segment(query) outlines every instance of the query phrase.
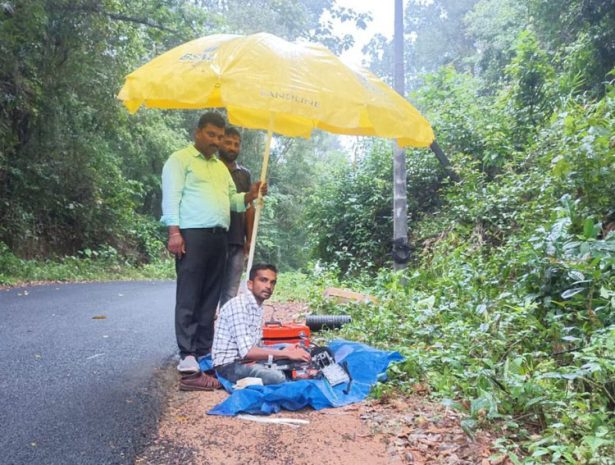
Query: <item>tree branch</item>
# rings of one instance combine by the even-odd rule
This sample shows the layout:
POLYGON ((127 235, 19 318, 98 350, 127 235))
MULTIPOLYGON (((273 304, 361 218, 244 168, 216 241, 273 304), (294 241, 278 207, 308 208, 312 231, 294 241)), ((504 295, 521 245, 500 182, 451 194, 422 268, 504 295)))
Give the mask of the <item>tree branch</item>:
POLYGON ((152 21, 147 18, 139 18, 116 13, 109 12, 102 9, 96 6, 82 6, 72 9, 75 10, 80 11, 88 13, 93 13, 100 14, 106 16, 111 19, 121 21, 144 25, 145 26, 176 34, 180 33, 176 30, 170 29, 164 26, 152 21))
POLYGON ((454 182, 459 182, 460 178, 458 174, 450 167, 450 162, 435 139, 430 146, 430 148, 433 152, 438 160, 440 164, 444 169, 449 178, 454 182))
POLYGON ((161 30, 167 32, 178 34, 178 31, 171 29, 167 28, 163 26, 153 22, 148 19, 131 17, 123 15, 101 11, 95 11, 112 19, 121 21, 130 22, 143 25, 161 30))

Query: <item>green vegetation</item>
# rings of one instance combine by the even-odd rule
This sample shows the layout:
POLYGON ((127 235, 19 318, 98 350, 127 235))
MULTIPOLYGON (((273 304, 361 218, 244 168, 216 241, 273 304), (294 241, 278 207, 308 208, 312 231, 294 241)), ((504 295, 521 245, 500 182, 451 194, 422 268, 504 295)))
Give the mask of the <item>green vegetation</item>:
MULTIPOLYGON (((408 217, 413 259, 405 273, 389 272, 392 229, 391 145, 386 141, 360 140, 351 161, 337 140, 322 133, 307 141, 276 138, 270 161, 270 195, 261 227, 256 260, 272 261, 284 269, 276 298, 308 300, 312 308, 325 313, 352 312, 353 323, 343 328, 342 336, 401 351, 407 361, 392 370, 395 388, 410 393, 417 384, 430 387, 431 395, 466 413, 465 428, 469 435, 479 428, 497 428, 501 451, 515 463, 611 464, 615 455, 615 222, 615 7, 612 0, 435 0, 431 2, 411 0, 406 11, 407 50, 409 97, 426 115, 461 181, 452 183, 429 152, 408 151, 408 217), (378 296, 377 305, 336 306, 321 299, 319 291, 330 284, 348 287, 378 296)), ((192 37, 215 32, 253 32, 264 27, 289 39, 321 37, 337 52, 349 46, 349 37, 336 37, 321 12, 362 25, 364 16, 336 7, 332 1, 166 2, 78 2, 32 0, 15 6, 6 1, 0 8, 0 284, 32 280, 108 279, 138 277, 172 278, 173 267, 164 251, 164 231, 157 222, 160 201, 159 174, 167 154, 187 141, 195 113, 143 111, 130 118, 113 98, 126 73, 155 54, 192 37)), ((391 44, 380 35, 367 46, 373 71, 386 78, 391 74, 391 44)), ((255 175, 259 172, 263 133, 244 131, 243 160, 255 175)))
POLYGON ((488 425, 501 431, 500 448, 515 463, 563 463, 608 464, 615 458, 615 238, 615 135, 615 87, 610 73, 601 86, 577 74, 575 84, 570 86, 570 75, 581 66, 567 58, 558 62, 551 59, 534 31, 520 32, 508 59, 500 69, 497 87, 487 76, 475 77, 449 66, 422 77, 423 86, 413 95, 433 124, 462 181, 452 184, 422 152, 408 154, 410 212, 414 259, 407 272, 398 274, 382 270, 391 236, 390 209, 392 192, 380 187, 389 181, 392 163, 390 148, 377 144, 352 170, 334 174, 311 198, 312 240, 320 261, 352 287, 370 292, 380 298, 380 304, 334 308, 316 298, 314 306, 324 312, 351 311, 354 323, 342 329, 342 336, 401 351, 408 360, 392 371, 399 389, 411 391, 417 383, 430 385, 431 394, 468 415, 463 425, 468 433, 488 425))

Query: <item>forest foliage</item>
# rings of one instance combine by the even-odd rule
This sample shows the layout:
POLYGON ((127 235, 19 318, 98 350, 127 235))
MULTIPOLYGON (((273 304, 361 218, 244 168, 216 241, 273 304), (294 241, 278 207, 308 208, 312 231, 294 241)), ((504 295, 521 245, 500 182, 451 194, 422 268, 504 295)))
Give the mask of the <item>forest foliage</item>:
MULTIPOLYGON (((351 312, 354 322, 343 329, 343 336, 399 350, 407 360, 392 371, 396 387, 411 392, 416 385, 427 385, 432 395, 467 414, 464 426, 469 435, 482 426, 500 429, 499 449, 515 463, 565 463, 610 464, 615 454, 615 163, 615 4, 612 0, 413 0, 406 2, 405 19, 408 97, 427 117, 461 181, 454 183, 428 151, 407 151, 408 224, 413 257, 405 272, 389 272, 392 231, 392 143, 361 138, 348 158, 348 146, 322 132, 307 140, 276 138, 271 154, 270 189, 256 257, 310 274, 312 280, 360 288, 379 297, 379 304, 336 307, 314 295, 311 306, 325 312, 351 312)), ((0 283, 47 277, 39 271, 49 266, 55 279, 71 279, 96 266, 123 273, 127 266, 146 266, 160 277, 172 272, 164 252, 164 232, 160 226, 160 170, 167 156, 188 141, 196 115, 190 112, 142 111, 130 117, 114 98, 126 74, 151 57, 191 38, 215 32, 249 33, 264 30, 292 39, 320 40, 338 53, 353 44, 350 36, 337 36, 332 21, 349 21, 361 28, 370 18, 327 1, 158 1, 26 0, 0 3, 0 283)), ((392 43, 379 35, 365 47, 373 71, 387 80, 392 74, 392 43)), ((255 176, 260 172, 263 134, 244 130, 242 158, 255 176)))

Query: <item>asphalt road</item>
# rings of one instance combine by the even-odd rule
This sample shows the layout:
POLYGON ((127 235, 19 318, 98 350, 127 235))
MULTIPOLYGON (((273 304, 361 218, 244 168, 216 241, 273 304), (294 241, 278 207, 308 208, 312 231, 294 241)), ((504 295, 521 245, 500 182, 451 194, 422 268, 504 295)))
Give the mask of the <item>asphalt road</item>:
POLYGON ((174 383, 175 342, 173 324, 174 282, 112 282, 103 283, 34 286, 0 291, 0 463, 7 465, 35 464, 42 465, 131 464, 140 447, 152 435, 166 390, 174 383))

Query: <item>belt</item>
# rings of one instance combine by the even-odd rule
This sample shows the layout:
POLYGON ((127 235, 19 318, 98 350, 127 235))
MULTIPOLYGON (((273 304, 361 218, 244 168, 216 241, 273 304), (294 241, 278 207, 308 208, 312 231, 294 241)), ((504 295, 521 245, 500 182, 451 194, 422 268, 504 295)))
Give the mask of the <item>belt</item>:
POLYGON ((188 231, 203 232, 211 234, 224 234, 228 233, 226 228, 217 226, 218 227, 202 228, 184 228, 179 230, 182 231, 188 231))
POLYGON ((222 227, 214 227, 210 228, 201 228, 203 231, 212 234, 225 234, 227 233, 227 229, 222 227))

